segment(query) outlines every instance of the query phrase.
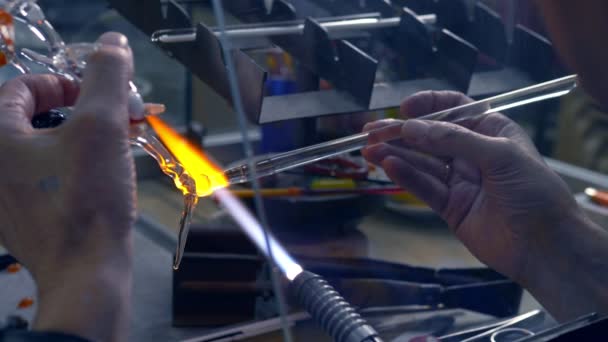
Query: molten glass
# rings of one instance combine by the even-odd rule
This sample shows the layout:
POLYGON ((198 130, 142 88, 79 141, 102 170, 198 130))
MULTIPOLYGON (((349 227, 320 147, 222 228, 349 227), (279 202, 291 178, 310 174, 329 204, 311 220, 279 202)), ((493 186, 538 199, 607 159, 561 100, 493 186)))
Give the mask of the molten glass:
MULTIPOLYGON (((227 187, 229 183, 222 170, 214 163, 196 146, 180 135, 161 119, 157 117, 147 116, 146 121, 154 130, 162 142, 162 145, 156 144, 157 140, 154 136, 149 137, 145 142, 141 141, 144 148, 148 147, 148 153, 153 154, 159 163, 160 168, 173 179, 176 186, 184 195, 184 208, 180 221, 180 229, 178 237, 178 243, 173 268, 177 270, 182 259, 193 211, 198 201, 198 197, 209 196, 216 190, 227 187), (165 150, 165 146, 173 156, 166 156, 157 152, 165 150)), ((139 140, 143 138, 143 134, 137 134, 139 140)))
MULTIPOLYGON (((211 195, 215 190, 227 187, 229 183, 222 170, 201 151, 200 148, 194 145, 174 130, 161 119, 157 117, 148 116, 146 120, 154 130, 163 143, 178 161, 195 183, 195 191, 196 196, 201 197, 211 195)), ((190 189, 181 187, 180 189, 185 195, 192 193, 190 189)))
MULTIPOLYGON (((191 216, 198 197, 214 194, 217 200, 222 204, 260 251, 273 260, 285 275, 291 280, 301 273, 302 269, 282 246, 270 233, 266 232, 257 220, 240 202, 230 191, 225 190, 229 182, 222 169, 207 157, 199 148, 188 141, 158 117, 148 116, 146 120, 156 133, 162 142, 164 146, 159 146, 160 150, 168 149, 179 163, 171 168, 171 172, 179 174, 178 178, 182 183, 175 181, 176 186, 184 193, 185 208, 182 214, 178 244, 173 267, 177 269, 182 258, 187 236, 191 216)), ((158 156, 157 160, 164 160, 164 156, 158 156)), ((163 168, 163 164, 159 161, 159 165, 163 168)))

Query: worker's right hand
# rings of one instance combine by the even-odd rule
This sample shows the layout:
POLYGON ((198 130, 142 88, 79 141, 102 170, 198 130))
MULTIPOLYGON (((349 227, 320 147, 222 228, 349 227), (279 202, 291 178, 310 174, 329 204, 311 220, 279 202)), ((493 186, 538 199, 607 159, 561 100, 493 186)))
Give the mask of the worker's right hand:
MULTIPOLYGON (((478 259, 513 279, 525 284, 537 271, 534 260, 547 264, 544 252, 561 246, 550 241, 575 235, 583 215, 562 179, 548 167, 524 131, 515 123, 499 113, 462 121, 462 113, 455 113, 451 119, 461 119, 460 124, 412 119, 385 131, 371 134, 369 147, 364 150, 364 155, 370 162, 383 167, 391 179, 424 201, 446 221, 457 236, 478 259), (387 136, 395 135, 395 129, 401 138, 396 142, 375 144, 387 136)), ((405 100, 401 108, 401 115, 412 118, 469 102, 469 98, 454 92, 421 92, 405 100)), ((396 121, 379 121, 367 125, 366 130, 392 125, 396 121)))

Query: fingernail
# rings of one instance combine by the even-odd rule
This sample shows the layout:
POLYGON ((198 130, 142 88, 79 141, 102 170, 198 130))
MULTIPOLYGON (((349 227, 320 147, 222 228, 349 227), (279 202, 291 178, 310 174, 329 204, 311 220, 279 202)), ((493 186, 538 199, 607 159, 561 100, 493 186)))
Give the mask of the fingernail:
POLYGON ((418 143, 424 140, 430 127, 429 123, 423 120, 407 120, 404 124, 402 128, 402 134, 404 142, 414 143, 418 143))
POLYGON ((124 35, 114 32, 110 32, 102 35, 97 41, 97 43, 104 45, 109 45, 116 46, 124 48, 128 48, 128 40, 124 35))

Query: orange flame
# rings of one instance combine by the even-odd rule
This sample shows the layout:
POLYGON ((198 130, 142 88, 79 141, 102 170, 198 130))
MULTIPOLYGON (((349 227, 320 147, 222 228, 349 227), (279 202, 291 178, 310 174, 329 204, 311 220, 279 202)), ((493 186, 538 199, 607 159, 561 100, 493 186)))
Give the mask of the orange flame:
MULTIPOLYGON (((183 137, 157 116, 147 116, 146 120, 154 130, 166 147, 180 163, 189 176, 196 182, 196 194, 199 196, 204 196, 212 194, 215 190, 227 187, 229 183, 221 168, 214 164, 200 149, 183 137)), ((189 193, 183 184, 181 190, 185 193, 189 193)))

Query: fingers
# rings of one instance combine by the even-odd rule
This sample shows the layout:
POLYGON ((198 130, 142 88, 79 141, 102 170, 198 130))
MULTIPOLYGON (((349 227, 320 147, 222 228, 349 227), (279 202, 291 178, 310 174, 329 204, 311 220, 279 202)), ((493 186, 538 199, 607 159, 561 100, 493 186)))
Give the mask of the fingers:
POLYGON ((380 120, 366 124, 362 130, 369 133, 368 140, 368 145, 371 145, 399 138, 401 134, 401 128, 404 121, 402 120, 387 119, 385 120, 380 120))
POLYGON ((448 169, 446 167, 446 162, 432 156, 417 152, 406 148, 393 146, 389 144, 378 144, 365 148, 362 152, 364 157, 371 163, 379 166, 384 160, 390 156, 395 156, 407 162, 423 173, 427 173, 439 179, 444 180, 447 178, 448 169))
POLYGON ((80 94, 75 110, 80 117, 93 117, 95 122, 105 122, 128 127, 128 106, 129 83, 133 73, 133 65, 132 54, 125 36, 115 33, 105 33, 98 41, 100 48, 89 57, 82 82, 80 94))
POLYGON ((400 106, 400 114, 406 118, 414 118, 439 111, 458 106, 471 102, 472 100, 463 94, 458 92, 450 91, 421 91, 405 99, 400 106))
POLYGON ((31 130, 31 119, 38 113, 44 112, 54 108, 70 106, 74 104, 79 92, 78 86, 73 82, 65 78, 55 75, 25 75, 6 82, 0 89, 0 108, 4 109, 0 117, 0 123, 3 128, 20 131, 31 130))
POLYGON ((415 149, 438 157, 457 158, 461 158, 474 164, 481 168, 488 165, 493 161, 500 157, 505 150, 506 146, 504 138, 494 138, 482 135, 458 125, 445 122, 438 122, 422 120, 407 120, 402 127, 402 138, 405 143, 415 149))
POLYGON ((382 167, 391 179, 405 189, 413 194, 428 205, 437 212, 442 212, 448 197, 449 192, 448 187, 436 178, 419 170, 408 162, 396 156, 390 156, 382 161, 382 167))
POLYGON ((367 132, 389 126, 404 122, 404 120, 388 119, 380 119, 382 120, 378 120, 366 123, 363 128, 363 132, 367 132))

